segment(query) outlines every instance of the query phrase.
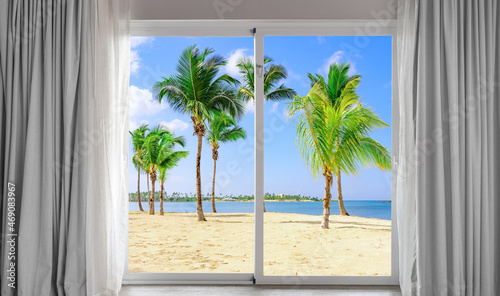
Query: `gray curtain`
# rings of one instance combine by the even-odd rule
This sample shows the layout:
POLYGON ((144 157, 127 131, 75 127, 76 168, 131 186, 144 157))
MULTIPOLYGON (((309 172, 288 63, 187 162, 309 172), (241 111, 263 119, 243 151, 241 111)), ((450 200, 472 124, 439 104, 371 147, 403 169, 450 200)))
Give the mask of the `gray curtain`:
POLYGON ((84 165, 76 147, 82 140, 82 127, 84 123, 82 100, 85 96, 81 80, 84 73, 83 37, 82 33, 84 14, 88 13, 82 1, 14 1, 1 0, 0 6, 0 93, 2 101, 0 107, 0 165, 2 201, 1 205, 2 217, 0 223, 2 234, 0 274, 1 295, 86 295, 86 261, 85 257, 86 225, 85 217, 86 211, 84 165), (8 202, 9 182, 15 185, 15 227, 13 232, 9 225, 8 202), (9 287, 9 270, 11 262, 15 264, 17 290, 9 287), (9 260, 9 248, 7 241, 12 237, 16 237, 15 260, 9 260))
POLYGON ((400 261, 400 279, 403 295, 500 295, 500 69, 500 3, 496 0, 465 0, 455 1, 409 0, 400 2, 398 45, 400 118, 400 152, 397 170, 397 200, 400 261))

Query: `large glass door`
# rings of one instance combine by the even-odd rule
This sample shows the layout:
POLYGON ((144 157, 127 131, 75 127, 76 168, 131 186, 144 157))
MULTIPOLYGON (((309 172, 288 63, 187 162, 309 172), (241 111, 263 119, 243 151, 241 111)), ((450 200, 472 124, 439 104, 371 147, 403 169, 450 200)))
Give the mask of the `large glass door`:
POLYGON ((344 27, 330 30, 323 28, 262 28, 260 39, 265 57, 263 61, 262 128, 261 132, 263 157, 261 161, 262 197, 263 203, 262 246, 257 246, 263 253, 262 264, 256 263, 257 284, 397 284, 397 254, 394 224, 395 209, 392 200, 393 182, 392 171, 397 139, 394 135, 397 130, 397 104, 393 101, 394 42, 391 30, 344 27), (273 80, 273 75, 282 79, 273 80))
MULTIPOLYGON (((264 128, 264 198, 266 211, 264 215, 264 275, 303 276, 391 276, 391 116, 392 44, 390 36, 369 36, 369 45, 354 52, 347 52, 341 49, 343 44, 353 43, 354 36, 266 36, 264 40, 266 60, 265 71, 268 77, 279 71, 287 78, 270 86, 265 85, 264 128)), ((271 84, 272 78, 264 82, 271 84)))
POLYGON ((235 22, 232 29, 218 22, 187 22, 173 26, 139 23, 131 45, 130 115, 130 218, 128 270, 125 276, 125 283, 322 284, 397 284, 397 258, 392 197, 391 158, 398 144, 394 132, 397 128, 397 101, 393 101, 393 28, 381 28, 377 31, 362 31, 364 24, 306 23, 302 26, 261 22, 235 22), (221 97, 221 101, 213 105, 215 113, 193 100, 192 106, 185 98, 210 88, 194 78, 203 76, 202 67, 221 62, 210 81, 223 80, 219 90, 209 95, 221 97), (168 140, 156 135, 155 146, 180 138, 153 159, 147 157, 155 148, 136 143, 143 127, 143 139, 167 129, 172 134, 168 140), (177 153, 178 158, 160 173, 159 159, 170 153, 177 153), (197 124, 194 104, 208 115, 197 124), (188 68, 194 50, 205 58, 188 68), (226 115, 220 114, 216 109, 228 104, 226 115), (224 140, 212 141, 225 133, 230 135, 224 140), (186 85, 189 80, 194 91, 190 94, 186 85), (150 215, 149 206, 155 207, 155 215, 150 215), (151 170, 158 175, 153 182, 151 170), (163 203, 163 216, 158 212, 163 203), (201 134, 201 154, 198 139, 201 134), (145 147, 151 151, 137 151, 145 147))
POLYGON ((130 149, 129 184, 129 221, 128 274, 130 278, 147 280, 152 278, 172 281, 202 279, 244 280, 251 281, 254 268, 254 148, 253 144, 255 104, 252 97, 242 98, 243 87, 249 83, 247 66, 253 66, 253 37, 198 37, 194 36, 158 37, 137 36, 131 38, 131 55, 129 145, 130 149))

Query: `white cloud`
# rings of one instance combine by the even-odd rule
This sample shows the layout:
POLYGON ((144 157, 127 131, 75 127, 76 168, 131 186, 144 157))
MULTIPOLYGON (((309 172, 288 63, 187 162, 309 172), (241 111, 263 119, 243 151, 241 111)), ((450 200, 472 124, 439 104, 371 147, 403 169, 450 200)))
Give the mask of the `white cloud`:
POLYGON ((129 131, 132 131, 143 125, 148 124, 150 123, 146 120, 143 120, 138 123, 136 120, 130 120, 129 123, 129 131))
POLYGON ((254 100, 251 100, 247 101, 245 108, 246 110, 246 112, 253 113, 255 112, 255 105, 253 101, 254 100))
POLYGON ((130 56, 130 73, 132 74, 136 74, 141 66, 142 66, 141 62, 141 58, 139 55, 139 51, 137 50, 133 50, 141 45, 146 44, 151 44, 151 42, 155 39, 151 37, 131 37, 130 40, 130 49, 131 47, 130 56))
POLYGON ((324 36, 317 36, 317 40, 319 44, 323 44, 326 40, 324 36))
POLYGON ((154 39, 153 37, 130 37, 130 45, 131 49, 132 49, 144 44, 151 44, 154 39))
POLYGON ((344 52, 340 50, 338 50, 331 56, 327 59, 326 60, 322 68, 324 73, 328 73, 329 67, 332 63, 340 63, 344 55, 344 52))
POLYGON ((235 50, 231 52, 229 57, 227 59, 227 63, 224 70, 228 74, 236 78, 240 78, 241 76, 239 72, 239 70, 236 66, 240 57, 247 57, 252 59, 253 61, 253 57, 252 55, 248 55, 244 54, 249 50, 245 48, 241 48, 235 50))
MULTIPOLYGON (((250 113, 254 113, 255 111, 255 104, 253 100, 250 100, 246 102, 245 107, 246 112, 250 113)), ((268 103, 270 103, 270 101, 264 100, 264 106, 268 103)), ((278 104, 277 103, 276 101, 271 108, 272 109, 274 108, 274 104, 278 104)), ((273 113, 276 110, 272 110, 273 113)))
POLYGON ((318 72, 325 75, 328 74, 330 65, 333 63, 337 63, 338 64, 342 62, 350 62, 350 66, 349 75, 352 75, 357 74, 357 69, 355 68, 355 64, 351 61, 346 61, 345 53, 341 50, 338 50, 331 56, 327 59, 326 58, 325 62, 319 70, 318 68, 318 72))
POLYGON ((160 126, 161 126, 170 130, 170 131, 174 131, 181 132, 185 130, 189 127, 189 124, 179 119, 173 119, 172 121, 168 122, 164 121, 160 122, 160 126))
POLYGON ((138 71, 141 65, 140 60, 141 62, 141 58, 139 56, 138 51, 134 50, 131 50, 130 53, 130 73, 132 74, 136 74, 138 71))
POLYGON ((275 113, 279 105, 279 102, 274 102, 272 106, 271 107, 270 113, 273 114, 271 113, 275 113))
POLYGON ((129 113, 131 118, 138 115, 152 115, 161 111, 168 107, 168 104, 164 103, 158 103, 157 101, 153 100, 153 96, 150 90, 146 89, 141 89, 133 85, 129 86, 129 113))

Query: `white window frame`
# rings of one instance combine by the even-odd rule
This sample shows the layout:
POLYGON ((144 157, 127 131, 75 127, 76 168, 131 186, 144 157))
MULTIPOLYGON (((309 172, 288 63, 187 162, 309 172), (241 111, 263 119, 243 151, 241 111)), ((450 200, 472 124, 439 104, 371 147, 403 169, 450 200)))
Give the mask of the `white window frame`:
MULTIPOLYGON (((263 65, 264 36, 392 36, 392 155, 393 163, 397 164, 398 147, 399 113, 398 93, 396 79, 396 21, 362 20, 338 21, 278 20, 272 21, 236 20, 131 20, 131 36, 174 37, 254 37, 254 52, 256 64, 263 65)), ((224 284, 243 285, 248 284, 271 285, 399 285, 399 274, 398 239, 396 225, 397 218, 395 198, 392 198, 391 209, 391 276, 264 276, 264 216, 263 212, 264 180, 264 150, 263 137, 264 119, 263 78, 256 76, 255 81, 256 101, 254 114, 255 136, 254 150, 255 160, 254 166, 255 222, 254 273, 129 273, 128 268, 128 245, 123 284, 224 284)), ((395 165, 393 165, 392 192, 392 197, 395 197, 395 165)))

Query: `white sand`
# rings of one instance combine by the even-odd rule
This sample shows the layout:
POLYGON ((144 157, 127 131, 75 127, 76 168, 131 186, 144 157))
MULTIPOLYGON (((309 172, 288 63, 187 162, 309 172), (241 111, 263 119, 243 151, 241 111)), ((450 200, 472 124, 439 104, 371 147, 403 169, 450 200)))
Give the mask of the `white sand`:
MULTIPOLYGON (((264 224, 264 275, 390 275, 391 257, 391 221, 348 216, 330 216, 330 230, 320 229, 321 216, 316 216, 299 214, 265 213, 264 224)), ((144 212, 130 212, 129 253, 129 272, 228 272, 253 273, 254 237, 253 214, 242 214, 238 213, 224 214, 205 213, 208 222, 198 222, 195 213, 167 213, 163 216, 157 215, 151 216, 144 212)))

